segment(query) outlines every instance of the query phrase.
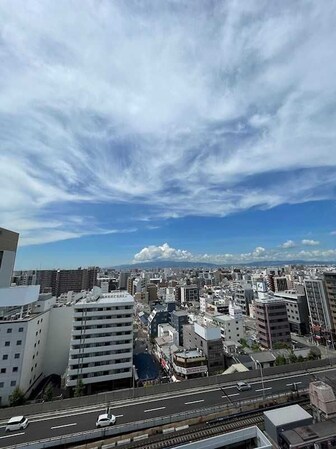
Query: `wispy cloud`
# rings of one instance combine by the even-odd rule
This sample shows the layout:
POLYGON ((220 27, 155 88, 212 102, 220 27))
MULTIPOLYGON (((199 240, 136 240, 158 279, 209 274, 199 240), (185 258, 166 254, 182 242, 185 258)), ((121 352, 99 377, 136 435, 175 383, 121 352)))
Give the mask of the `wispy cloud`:
POLYGON ((229 253, 215 254, 195 254, 183 249, 177 249, 170 247, 168 243, 158 246, 152 245, 145 247, 139 252, 134 255, 133 263, 137 263, 162 260, 200 262, 206 262, 218 264, 243 263, 258 261, 275 261, 279 260, 283 261, 298 260, 309 261, 313 260, 324 261, 334 261, 336 258, 336 249, 314 250, 309 251, 303 250, 294 252, 292 251, 280 251, 274 248, 266 249, 262 247, 258 247, 250 252, 233 254, 229 253))
POLYGON ((22 232, 22 244, 51 241, 106 231, 98 217, 88 221, 85 229, 63 215, 55 218, 54 208, 75 203, 137 203, 142 205, 143 216, 156 219, 192 215, 223 216, 251 208, 271 208, 281 204, 333 198, 336 170, 335 125, 336 64, 332 42, 336 41, 336 8, 334 4, 309 1, 301 7, 289 0, 276 4, 272 2, 225 2, 197 3, 169 1, 159 5, 155 1, 141 2, 94 1, 78 3, 74 0, 31 0, 0 3, 0 25, 2 30, 0 44, 0 126, 1 140, 0 163, 0 216, 2 225, 22 232))
POLYGON ((304 239, 300 242, 304 245, 309 246, 316 246, 320 244, 320 242, 312 239, 304 239))

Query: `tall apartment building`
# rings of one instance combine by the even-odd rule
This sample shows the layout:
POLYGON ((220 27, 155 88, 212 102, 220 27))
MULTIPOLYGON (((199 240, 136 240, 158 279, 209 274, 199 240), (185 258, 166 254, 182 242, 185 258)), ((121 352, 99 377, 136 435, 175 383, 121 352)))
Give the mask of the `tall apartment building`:
POLYGON ((19 235, 14 232, 0 228, 0 405, 7 405, 10 395, 17 386, 27 395, 42 375, 42 365, 48 326, 48 315, 34 306, 38 300, 39 286, 29 286, 11 287, 11 278, 15 261, 17 244, 19 235))
POLYGON ((29 270, 27 271, 15 271, 12 277, 12 283, 18 285, 16 286, 27 285, 36 285, 37 283, 37 275, 36 270, 29 270))
POLYGON ((257 336, 261 345, 265 348, 274 349, 274 345, 280 343, 291 344, 290 329, 288 320, 286 304, 283 300, 275 299, 259 299, 255 301, 255 308, 256 324, 257 336))
POLYGON ((288 290, 288 281, 286 277, 284 276, 276 276, 273 278, 275 291, 276 292, 288 290))
POLYGON ((44 356, 46 348, 49 320, 49 315, 47 310, 40 311, 38 307, 38 302, 39 286, 29 286, 25 287, 12 287, 0 289, 0 311, 1 315, 0 322, 0 405, 7 405, 9 396, 17 386, 28 396, 37 383, 42 379, 44 356))
POLYGON ((119 276, 119 290, 127 290, 128 280, 128 279, 130 276, 130 272, 126 272, 122 271, 119 276))
POLYGON ((82 290, 92 290, 93 287, 97 285, 97 279, 98 267, 89 267, 84 269, 80 268, 72 270, 65 270, 61 269, 57 270, 38 270, 36 274, 36 282, 40 287, 40 292, 42 293, 50 291, 54 296, 58 296, 69 291, 79 292, 82 290))
POLYGON ((95 391, 108 387, 112 388, 122 385, 130 386, 133 374, 132 370, 133 364, 133 314, 134 298, 126 292, 117 291, 102 295, 99 288, 95 288, 91 295, 75 304, 71 342, 66 382, 66 387, 75 388, 80 379, 86 387, 88 392, 95 391))
POLYGON ((323 339, 325 333, 329 333, 333 326, 333 323, 325 284, 323 279, 309 279, 304 281, 305 288, 309 311, 311 332, 314 338, 318 340, 323 339))
POLYGON ((181 304, 186 304, 189 302, 198 301, 199 299, 199 289, 196 285, 192 284, 193 285, 186 285, 181 287, 181 304))
POLYGON ((183 326, 187 324, 188 324, 188 315, 187 311, 180 310, 176 310, 171 312, 170 319, 170 323, 173 328, 178 332, 178 345, 183 346, 183 326))
POLYGON ((248 286, 244 286, 242 285, 237 288, 234 294, 234 300, 236 304, 242 308, 243 313, 245 316, 249 316, 249 308, 252 301, 253 301, 254 295, 252 287, 248 286))
POLYGON ((324 276, 324 280, 326 288, 326 292, 329 305, 331 314, 331 319, 332 321, 331 326, 333 330, 334 334, 335 333, 336 327, 336 272, 325 272, 323 278, 324 276))

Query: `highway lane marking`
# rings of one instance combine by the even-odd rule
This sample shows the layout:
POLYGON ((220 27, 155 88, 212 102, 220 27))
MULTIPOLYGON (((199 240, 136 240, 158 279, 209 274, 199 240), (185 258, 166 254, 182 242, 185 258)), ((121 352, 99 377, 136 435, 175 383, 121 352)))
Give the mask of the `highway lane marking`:
POLYGON ((266 391, 266 390, 270 390, 273 388, 271 387, 267 387, 269 388, 264 388, 255 390, 255 392, 266 391))
POLYGON ((185 405, 193 404, 202 402, 206 401, 203 399, 202 400, 198 400, 194 401, 186 402, 185 405))
POLYGON ((160 408, 149 409, 144 411, 146 414, 146 412, 150 412, 154 411, 161 410, 165 409, 167 407, 158 407, 160 408))
MULTIPOLYGON (((36 415, 29 421, 33 422, 37 422, 50 420, 91 413, 96 413, 103 408, 101 403, 87 407, 83 411, 83 408, 79 409, 65 409, 58 414, 54 412, 52 416, 46 414, 40 415, 36 415)), ((276 377, 269 380, 264 378, 264 383, 278 381, 305 376, 309 376, 313 374, 322 374, 327 371, 336 372, 335 368, 329 368, 322 369, 318 369, 314 371, 302 373, 296 373, 288 376, 280 377, 276 377)), ((219 390, 217 384, 215 387, 194 391, 190 391, 182 395, 172 395, 166 398, 162 397, 161 401, 164 400, 170 400, 181 397, 206 394, 209 392, 214 392, 219 390)), ((134 402, 127 403, 128 400, 122 401, 118 403, 118 407, 132 407, 136 405, 146 404, 160 401, 159 399, 155 398, 149 400, 147 399, 134 402)), ((236 385, 229 385, 224 388, 226 389, 231 388, 236 388, 236 385)), ((260 384, 260 380, 256 382, 249 382, 253 385, 260 384)))
POLYGON ((225 398, 235 396, 240 395, 240 393, 236 393, 228 395, 223 395, 222 398, 225 398))
POLYGON ((302 382, 292 382, 294 383, 286 384, 286 386, 292 386, 294 384, 299 385, 297 384, 302 384, 302 382))
POLYGON ((71 423, 67 424, 56 426, 51 427, 51 430, 56 429, 67 427, 74 426, 78 424, 76 423, 71 423))
POLYGON ((25 433, 26 432, 23 432, 15 434, 4 435, 6 436, 1 436, 0 439, 6 438, 13 437, 21 435, 24 435, 25 433))
POLYGON ((125 416, 123 415, 115 415, 116 418, 125 416))

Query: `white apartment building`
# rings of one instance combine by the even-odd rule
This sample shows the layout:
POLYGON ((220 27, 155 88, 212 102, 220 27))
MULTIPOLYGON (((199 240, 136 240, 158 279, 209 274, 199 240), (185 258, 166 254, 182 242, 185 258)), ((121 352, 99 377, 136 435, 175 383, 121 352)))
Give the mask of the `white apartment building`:
POLYGON ((110 383, 116 381, 127 380, 131 381, 133 373, 133 314, 134 300, 132 296, 124 291, 116 291, 106 294, 102 294, 100 289, 95 287, 91 295, 75 304, 74 309, 73 324, 66 382, 66 387, 75 387, 80 379, 90 390, 93 384, 110 383))
POLYGON ((0 405, 7 405, 10 395, 16 387, 19 387, 27 396, 40 379, 43 373, 43 361, 46 345, 48 326, 49 314, 43 310, 40 313, 39 308, 34 305, 38 305, 39 286, 22 286, 18 287, 0 288, 0 405))
POLYGON ((244 338, 244 328, 242 319, 237 319, 228 315, 218 315, 213 318, 213 322, 216 326, 220 327, 222 340, 229 341, 239 342, 241 338, 244 338))

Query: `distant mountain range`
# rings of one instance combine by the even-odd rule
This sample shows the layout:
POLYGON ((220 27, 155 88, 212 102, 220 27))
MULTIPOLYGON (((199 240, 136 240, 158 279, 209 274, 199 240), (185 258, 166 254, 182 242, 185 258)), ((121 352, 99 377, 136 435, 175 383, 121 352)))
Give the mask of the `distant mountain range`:
POLYGON ((299 260, 288 260, 284 261, 258 261, 246 263, 217 264, 201 262, 175 261, 154 261, 132 264, 126 264, 112 267, 120 270, 135 269, 152 269, 159 268, 157 269, 170 268, 186 268, 190 269, 195 268, 205 268, 228 267, 268 267, 273 266, 296 265, 332 265, 336 263, 336 262, 309 261, 299 260))

